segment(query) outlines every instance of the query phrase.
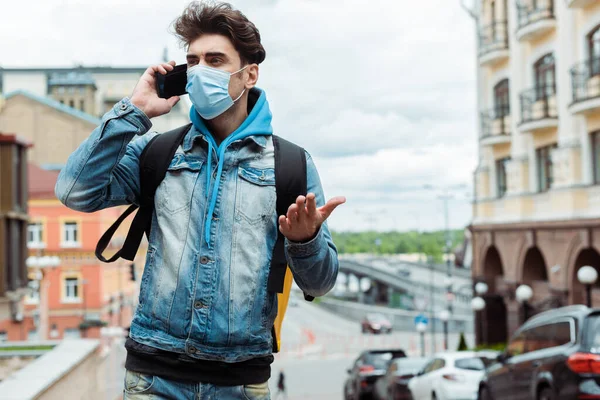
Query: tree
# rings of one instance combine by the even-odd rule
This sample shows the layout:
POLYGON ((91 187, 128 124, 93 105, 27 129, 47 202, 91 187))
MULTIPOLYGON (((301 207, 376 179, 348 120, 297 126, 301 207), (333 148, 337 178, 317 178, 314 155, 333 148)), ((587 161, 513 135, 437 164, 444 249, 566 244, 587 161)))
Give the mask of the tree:
POLYGON ((458 351, 467 351, 468 349, 464 332, 461 332, 460 337, 458 349, 458 351))

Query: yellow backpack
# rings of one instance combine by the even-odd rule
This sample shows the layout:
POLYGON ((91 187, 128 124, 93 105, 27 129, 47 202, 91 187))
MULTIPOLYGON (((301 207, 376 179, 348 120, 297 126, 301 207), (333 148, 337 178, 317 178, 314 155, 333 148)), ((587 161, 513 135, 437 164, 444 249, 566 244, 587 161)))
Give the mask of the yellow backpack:
MULTIPOLYGON (((275 176, 277 199, 277 215, 285 215, 289 206, 294 203, 299 195, 306 195, 307 191, 306 164, 306 153, 304 149, 292 143, 274 135, 273 140, 275 152, 275 176)), ((277 293, 277 315, 272 329, 273 341, 273 352, 278 353, 281 348, 281 329, 289 301, 293 278, 285 256, 285 238, 278 230, 278 237, 273 252, 270 268, 268 286, 268 291, 277 293)), ((312 301, 313 297, 305 294, 304 296, 307 301, 312 301)))

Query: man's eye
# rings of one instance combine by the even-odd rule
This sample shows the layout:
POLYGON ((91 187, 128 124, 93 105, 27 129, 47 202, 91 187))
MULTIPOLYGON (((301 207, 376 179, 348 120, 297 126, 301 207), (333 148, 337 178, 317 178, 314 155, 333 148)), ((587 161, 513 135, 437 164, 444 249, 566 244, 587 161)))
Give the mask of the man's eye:
POLYGON ((222 60, 219 58, 215 58, 211 59, 211 64, 215 65, 218 64, 222 63, 222 60))
POLYGON ((198 61, 196 60, 192 61, 188 61, 187 64, 188 68, 190 67, 198 64, 198 61))

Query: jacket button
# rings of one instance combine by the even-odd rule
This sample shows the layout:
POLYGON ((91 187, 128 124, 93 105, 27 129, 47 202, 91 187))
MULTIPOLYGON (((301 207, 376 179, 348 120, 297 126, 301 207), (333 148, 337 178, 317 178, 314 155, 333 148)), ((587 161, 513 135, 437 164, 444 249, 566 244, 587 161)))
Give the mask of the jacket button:
POLYGON ((189 348, 189 352, 192 353, 196 353, 197 351, 197 349, 195 347, 191 346, 189 348))
POLYGON ((200 301, 196 301, 195 303, 194 301, 194 308, 198 309, 203 307, 203 305, 200 301))
POLYGON ((209 260, 208 257, 204 256, 200 258, 202 259, 200 260, 201 264, 207 264, 209 260))
POLYGON ((126 103, 122 103, 120 106, 121 111, 122 110, 126 110, 128 106, 127 105, 126 103))

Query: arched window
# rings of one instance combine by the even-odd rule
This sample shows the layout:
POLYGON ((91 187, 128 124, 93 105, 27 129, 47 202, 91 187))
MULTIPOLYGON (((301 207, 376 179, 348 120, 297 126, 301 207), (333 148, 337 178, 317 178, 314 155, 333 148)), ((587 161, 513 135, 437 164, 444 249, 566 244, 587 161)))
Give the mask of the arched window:
POLYGON ((510 108, 509 85, 509 79, 504 79, 497 84, 494 88, 494 105, 496 116, 496 118, 501 118, 510 114, 510 108))
POLYGON ((536 100, 546 99, 555 93, 555 60, 554 55, 550 53, 539 59, 534 65, 535 82, 536 92, 536 100))

